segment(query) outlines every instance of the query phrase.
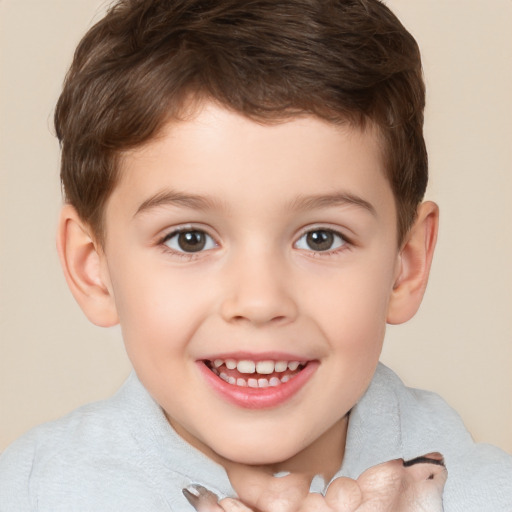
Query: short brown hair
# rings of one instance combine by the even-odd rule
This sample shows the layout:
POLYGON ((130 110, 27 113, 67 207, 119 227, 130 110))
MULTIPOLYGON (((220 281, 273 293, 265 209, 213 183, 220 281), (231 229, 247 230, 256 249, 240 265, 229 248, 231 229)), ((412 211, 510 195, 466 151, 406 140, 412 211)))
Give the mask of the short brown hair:
POLYGON ((81 218, 91 226, 101 242, 103 232, 102 219, 104 205, 115 185, 118 173, 118 157, 122 151, 138 146, 151 139, 166 122, 182 114, 188 98, 207 98, 257 121, 273 122, 304 114, 314 115, 335 123, 349 122, 361 127, 370 122, 377 126, 382 137, 387 175, 394 194, 398 216, 398 237, 401 241, 413 221, 427 184, 427 156, 423 136, 423 115, 425 95, 419 50, 415 40, 386 6, 377 0, 120 0, 111 7, 106 16, 90 29, 78 46, 55 112, 55 125, 62 149, 61 177, 66 201, 75 206, 81 218))

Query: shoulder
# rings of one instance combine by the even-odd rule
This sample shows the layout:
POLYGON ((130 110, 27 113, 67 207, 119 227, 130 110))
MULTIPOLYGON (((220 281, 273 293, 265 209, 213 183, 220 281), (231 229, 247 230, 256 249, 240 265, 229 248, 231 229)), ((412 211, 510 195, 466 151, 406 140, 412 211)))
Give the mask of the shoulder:
POLYGON ((459 415, 444 399, 434 392, 405 386, 401 379, 390 369, 379 363, 372 386, 378 390, 381 400, 385 397, 387 403, 392 405, 398 419, 402 445, 406 452, 410 450, 415 451, 419 445, 435 447, 456 440, 458 444, 473 444, 472 438, 459 415))
POLYGON ((85 455, 91 454, 93 446, 96 452, 108 447, 110 451, 115 451, 118 446, 126 443, 129 437, 117 428, 124 422, 124 412, 121 399, 116 395, 107 400, 85 405, 58 419, 35 427, 9 446, 0 458, 0 468, 3 472, 7 462, 15 462, 22 465, 27 464, 26 460, 31 460, 31 469, 34 470, 34 464, 45 466, 51 465, 53 460, 62 458, 63 453, 68 457, 77 454, 81 458, 85 455))
MULTIPOLYGON (((86 503, 96 510, 109 510, 103 504, 116 495, 116 501, 110 510, 119 510, 124 495, 121 491, 128 481, 133 482, 134 490, 130 497, 139 495, 143 501, 152 487, 140 466, 144 464, 137 455, 140 450, 132 429, 126 427, 130 419, 125 407, 127 399, 125 386, 119 393, 110 399, 82 407, 58 420, 36 427, 9 446, 0 457, 0 512, 37 510, 44 511, 59 511, 78 509, 86 503), (120 493, 112 492, 119 487, 120 493)), ((135 510, 136 500, 123 510, 135 510)), ((151 499, 154 503, 158 498, 156 492, 151 499)), ((140 503, 148 506, 147 500, 140 503)))
POLYGON ((392 371, 381 365, 376 375, 377 385, 387 389, 396 401, 401 441, 404 457, 410 459, 425 453, 439 452, 444 456, 448 474, 445 490, 445 512, 464 512, 488 510, 495 512, 508 512, 512 510, 512 456, 497 447, 481 443, 475 443, 457 412, 438 395, 432 392, 406 387, 392 371))

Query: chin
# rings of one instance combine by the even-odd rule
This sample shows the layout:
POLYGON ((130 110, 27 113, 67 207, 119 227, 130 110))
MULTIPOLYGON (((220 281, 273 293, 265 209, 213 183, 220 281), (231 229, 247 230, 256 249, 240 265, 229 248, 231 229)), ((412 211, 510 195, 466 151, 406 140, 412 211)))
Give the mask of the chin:
POLYGON ((263 446, 260 444, 256 445, 252 444, 248 446, 245 442, 237 445, 232 445, 228 447, 223 446, 224 449, 218 449, 217 454, 230 461, 241 464, 250 465, 271 465, 281 463, 291 458, 299 453, 300 449, 295 450, 291 449, 284 450, 282 446, 277 446, 272 443, 267 443, 263 446))

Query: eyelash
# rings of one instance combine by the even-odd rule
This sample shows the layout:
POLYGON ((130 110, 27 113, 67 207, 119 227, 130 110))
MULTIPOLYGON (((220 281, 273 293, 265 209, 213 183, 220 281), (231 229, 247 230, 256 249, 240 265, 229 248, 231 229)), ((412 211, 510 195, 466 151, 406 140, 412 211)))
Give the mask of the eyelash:
MULTIPOLYGON (((349 249, 352 243, 345 235, 334 229, 321 226, 305 229, 293 244, 294 247, 308 254, 309 257, 327 257, 332 256, 349 249), (296 247, 299 242, 306 236, 315 232, 320 232, 329 233, 340 239, 341 244, 333 249, 320 250, 306 249, 296 247)), ((203 229, 190 226, 175 229, 162 237, 157 243, 165 253, 169 253, 176 257, 189 261, 195 260, 203 256, 207 252, 215 248, 202 249, 196 252, 188 252, 174 249, 166 245, 169 241, 183 233, 201 233, 210 239, 217 248, 219 244, 216 241, 214 237, 210 235, 203 229)))

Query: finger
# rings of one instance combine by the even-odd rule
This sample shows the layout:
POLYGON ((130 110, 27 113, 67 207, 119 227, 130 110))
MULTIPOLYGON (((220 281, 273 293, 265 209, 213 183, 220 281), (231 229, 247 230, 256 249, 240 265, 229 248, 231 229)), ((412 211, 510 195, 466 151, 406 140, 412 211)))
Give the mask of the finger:
POLYGON ((295 512, 299 510, 302 502, 309 493, 310 479, 304 475, 296 474, 292 474, 278 478, 267 475, 258 474, 251 478, 247 478, 243 480, 237 478, 236 482, 232 482, 235 489, 242 502, 254 509, 263 512, 295 512))
POLYGON ((186 488, 182 489, 183 494, 189 502, 195 509, 198 512, 222 512, 223 510, 218 504, 218 496, 204 487, 198 484, 192 484, 186 488))
POLYGON ((369 497, 384 495, 389 495, 393 490, 396 492, 400 489, 404 476, 403 460, 397 459, 371 467, 360 475, 357 481, 361 489, 363 497, 363 501, 367 501, 369 497))
POLYGON ((362 498, 362 492, 358 483, 352 479, 344 477, 339 477, 332 481, 328 487, 325 499, 327 505, 337 512, 352 512, 361 504, 362 498))
POLYGON ((414 512, 406 508, 402 509, 397 508, 396 503, 403 491, 403 482, 405 478, 404 474, 403 461, 400 459, 391 461, 372 467, 367 470, 358 478, 357 482, 360 487, 362 495, 361 504, 356 508, 357 512, 391 511, 395 512, 414 512))
POLYGON ((258 501, 257 508, 264 512, 297 512, 300 508, 304 500, 309 495, 310 478, 300 474, 292 474, 278 478, 272 478, 268 483, 265 492, 258 501))
POLYGON ((444 459, 442 455, 438 452, 434 452, 423 456, 421 456, 411 460, 403 462, 403 467, 407 467, 419 464, 424 464, 424 463, 437 465, 444 466, 444 459))
POLYGON ((441 496, 447 479, 447 473, 442 455, 438 453, 432 453, 425 456, 410 461, 404 462, 404 466, 407 479, 408 485, 414 488, 417 495, 436 495, 441 496))
POLYGON ((403 465, 406 470, 407 475, 415 481, 426 480, 433 480, 437 477, 444 475, 446 473, 445 469, 444 460, 441 454, 437 453, 431 453, 426 455, 409 461, 405 461, 403 465))
POLYGON ((358 480, 362 493, 362 502, 356 512, 368 512, 378 510, 393 510, 393 512, 442 512, 442 494, 446 477, 446 471, 443 464, 442 457, 438 454, 430 454, 425 456, 405 462, 401 460, 390 461, 371 468, 363 473, 358 480))
POLYGON ((447 477, 447 473, 444 463, 443 458, 440 454, 436 453, 424 456, 404 463, 404 469, 406 477, 406 490, 401 497, 401 508, 407 512, 423 511, 428 512, 442 512, 443 508, 442 501, 443 492, 447 477))
POLYGON ((325 499, 321 494, 315 493, 310 493, 302 503, 299 509, 294 509, 298 512, 333 512, 338 510, 330 507, 327 503, 325 499))
POLYGON ((407 485, 407 486, 397 502, 396 512, 443 512, 443 490, 446 479, 446 471, 444 471, 431 480, 425 480, 407 485))
POLYGON ((224 512, 255 512, 254 509, 249 508, 240 501, 232 498, 226 498, 219 501, 219 505, 224 512))

